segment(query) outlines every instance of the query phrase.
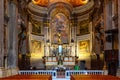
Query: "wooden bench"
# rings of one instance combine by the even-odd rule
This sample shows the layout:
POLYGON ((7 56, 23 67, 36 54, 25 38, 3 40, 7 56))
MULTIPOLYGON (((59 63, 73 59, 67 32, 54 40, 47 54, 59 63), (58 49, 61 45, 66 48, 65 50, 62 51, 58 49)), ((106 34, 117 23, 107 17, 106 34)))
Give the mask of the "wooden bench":
POLYGON ((3 78, 0 78, 0 80, 52 80, 52 76, 50 75, 16 75, 12 76, 3 78))
POLYGON ((106 75, 71 75, 71 76, 70 80, 120 80, 120 78, 114 76, 106 75))

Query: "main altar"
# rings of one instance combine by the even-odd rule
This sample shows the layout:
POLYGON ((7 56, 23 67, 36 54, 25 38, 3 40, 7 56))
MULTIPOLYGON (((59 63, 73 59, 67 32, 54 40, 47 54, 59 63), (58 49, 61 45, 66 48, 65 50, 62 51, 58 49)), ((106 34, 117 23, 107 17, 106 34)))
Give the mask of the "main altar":
MULTIPOLYGON (((80 61, 83 60, 87 61, 86 62, 86 65, 89 69, 91 64, 91 58, 90 54, 92 49, 92 33, 90 33, 90 30, 92 30, 92 24, 89 19, 89 12, 87 15, 81 16, 77 15, 82 11, 81 7, 79 7, 80 9, 75 8, 74 10, 71 5, 65 2, 63 1, 65 0, 59 0, 60 2, 53 4, 55 3, 51 3, 48 8, 37 6, 40 9, 35 8, 37 9, 38 13, 42 13, 37 16, 31 15, 31 21, 29 24, 29 35, 30 53, 30 60, 31 66, 35 67, 38 69, 44 68, 45 67, 47 69, 52 69, 58 67, 74 68, 75 64, 76 64, 80 65, 80 61), (41 14, 41 18, 40 16, 41 14), (64 2, 61 2, 62 1, 64 2)), ((31 9, 30 10, 36 6, 36 5, 32 3, 28 5, 32 5, 34 7, 27 6, 31 9)))
POLYGON ((72 54, 69 50, 71 49, 67 49, 67 46, 64 50, 64 47, 61 45, 56 46, 58 47, 53 48, 53 49, 50 54, 49 56, 44 56, 44 59, 43 57, 45 64, 45 65, 47 69, 50 68, 60 67, 64 67, 73 68, 73 67, 75 64, 77 57, 75 56, 70 55, 72 54))
POLYGON ((47 38, 49 39, 47 40, 46 44, 47 46, 45 48, 47 47, 49 51, 45 53, 47 54, 44 56, 44 60, 46 68, 51 67, 49 66, 53 67, 58 66, 56 67, 74 66, 75 64, 75 55, 74 51, 71 51, 74 49, 72 49, 74 45, 74 40, 71 40, 71 36, 70 33, 71 33, 70 31, 71 27, 69 26, 70 22, 65 14, 61 13, 57 13, 56 15, 52 16, 50 24, 50 32, 51 36, 47 38))

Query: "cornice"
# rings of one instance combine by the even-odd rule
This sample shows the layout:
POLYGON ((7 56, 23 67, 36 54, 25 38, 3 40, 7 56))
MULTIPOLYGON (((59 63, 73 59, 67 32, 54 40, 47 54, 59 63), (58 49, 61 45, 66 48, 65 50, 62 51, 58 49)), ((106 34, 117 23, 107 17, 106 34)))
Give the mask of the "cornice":
POLYGON ((80 14, 91 10, 92 9, 94 5, 94 1, 92 0, 90 2, 85 5, 73 8, 73 13, 77 14, 81 13, 80 14))
POLYGON ((38 14, 41 14, 39 13, 43 14, 47 14, 48 10, 46 7, 43 7, 33 4, 31 1, 28 5, 28 10, 32 12, 34 15, 33 11, 34 12, 38 14))
POLYGON ((29 13, 31 18, 34 20, 39 21, 43 21, 44 17, 40 16, 34 14, 29 11, 27 12, 29 13))
POLYGON ((79 22, 84 20, 89 19, 89 13, 87 14, 83 14, 85 15, 79 16, 77 17, 78 21, 79 22))
MULTIPOLYGON (((38 19, 42 19, 46 17, 46 18, 49 17, 49 12, 50 14, 52 10, 56 8, 57 4, 58 3, 54 3, 54 5, 52 4, 49 8, 47 7, 43 7, 33 4, 33 2, 31 2, 28 4, 28 8, 27 6, 28 10, 27 8, 29 14, 33 17, 34 16, 38 19)), ((90 2, 85 5, 73 8, 71 5, 64 3, 62 3, 67 10, 68 8, 69 13, 75 14, 77 17, 80 16, 87 14, 92 12, 94 5, 94 0, 91 0, 90 2)))

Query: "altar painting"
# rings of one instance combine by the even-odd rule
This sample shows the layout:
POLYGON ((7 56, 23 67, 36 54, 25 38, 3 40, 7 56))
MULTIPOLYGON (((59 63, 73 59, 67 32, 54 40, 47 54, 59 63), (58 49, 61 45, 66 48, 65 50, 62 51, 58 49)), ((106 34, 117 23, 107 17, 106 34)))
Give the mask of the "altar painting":
POLYGON ((41 35, 41 29, 42 23, 40 22, 35 21, 31 21, 32 23, 32 34, 37 35, 41 35))
POLYGON ((41 42, 36 40, 32 40, 31 43, 31 57, 34 58, 40 58, 44 55, 42 55, 41 42))
POLYGON ((67 17, 63 14, 61 13, 57 13, 59 14, 56 14, 52 20, 52 27, 51 25, 52 29, 52 32, 51 30, 52 33, 51 32, 52 35, 52 43, 56 44, 61 43, 68 43, 68 39, 69 35, 68 37, 69 31, 69 26, 67 17))
POLYGON ((85 41, 80 41, 79 44, 79 50, 81 54, 84 53, 90 53, 90 41, 88 40, 83 40, 85 41))
POLYGON ((89 20, 85 20, 80 22, 79 23, 78 31, 79 29, 78 33, 79 35, 83 35, 88 34, 90 33, 89 28, 89 20))

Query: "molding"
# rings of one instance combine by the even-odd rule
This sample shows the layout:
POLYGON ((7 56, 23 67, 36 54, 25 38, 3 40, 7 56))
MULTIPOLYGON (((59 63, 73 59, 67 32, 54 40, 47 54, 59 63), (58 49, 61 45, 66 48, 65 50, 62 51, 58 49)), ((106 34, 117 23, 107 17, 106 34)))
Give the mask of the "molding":
POLYGON ((31 15, 35 15, 39 17, 39 16, 44 17, 46 16, 44 15, 48 15, 45 17, 50 16, 51 11, 54 11, 52 10, 57 9, 55 8, 60 6, 59 3, 63 5, 63 7, 67 9, 69 11, 70 15, 74 14, 74 13, 79 16, 83 15, 87 13, 89 13, 89 15, 92 11, 94 5, 94 1, 92 0, 90 2, 85 5, 77 7, 72 8, 74 7, 73 6, 69 4, 62 2, 56 2, 51 4, 47 7, 43 7, 33 4, 33 2, 29 3, 28 6, 28 13, 31 15))
POLYGON ((42 7, 34 4, 32 2, 28 4, 28 10, 36 13, 38 14, 42 13, 40 14, 47 14, 48 9, 46 7, 42 7))
POLYGON ((78 16, 77 18, 79 23, 80 22, 84 20, 89 19, 89 13, 86 14, 81 16, 78 16))
POLYGON ((32 13, 28 10, 29 13, 32 19, 38 21, 43 21, 44 17, 37 15, 36 15, 32 13))
POLYGON ((77 36, 77 41, 90 40, 91 40, 91 34, 85 34, 87 35, 77 36))
POLYGON ((94 5, 94 1, 92 0, 90 2, 85 5, 77 7, 76 7, 73 9, 73 13, 77 13, 75 14, 79 13, 83 13, 92 9, 94 5))
POLYGON ((61 7, 59 8, 63 7, 67 9, 71 14, 73 9, 72 5, 71 5, 67 3, 61 2, 57 2, 51 5, 49 5, 48 12, 49 15, 52 11, 53 10, 58 8, 56 7, 61 7), (60 4, 60 5, 59 6, 59 4, 60 4))
POLYGON ((45 36, 39 36, 31 34, 30 33, 31 40, 43 41, 44 37, 45 36))

